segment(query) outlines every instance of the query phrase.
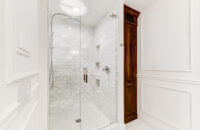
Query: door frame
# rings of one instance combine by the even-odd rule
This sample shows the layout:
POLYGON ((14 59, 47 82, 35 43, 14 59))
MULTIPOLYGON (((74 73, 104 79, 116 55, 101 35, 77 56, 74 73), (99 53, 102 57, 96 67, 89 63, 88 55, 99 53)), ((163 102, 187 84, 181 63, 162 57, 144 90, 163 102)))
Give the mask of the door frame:
MULTIPOLYGON (((126 25, 124 24, 128 24, 126 22, 126 13, 130 14, 134 16, 134 22, 130 24, 134 24, 132 25, 137 27, 136 31, 138 28, 138 21, 137 23, 138 19, 138 18, 140 14, 140 12, 124 4, 123 19, 124 20, 123 24, 124 32, 123 30, 124 41, 124 58, 123 62, 124 66, 123 68, 124 76, 123 83, 124 81, 124 88, 123 86, 124 90, 124 122, 125 124, 130 122, 136 119, 137 119, 137 114, 135 115, 127 116, 126 113, 126 93, 127 95, 126 90, 126 77, 125 72, 126 74, 125 69, 126 69, 125 64, 126 61, 125 58, 126 55, 125 54, 126 53, 125 50, 125 43, 126 45, 125 40, 126 42, 125 35, 125 27, 126 25)), ((137 72, 138 68, 138 51, 137 47, 138 45, 138 41, 137 37, 138 35, 137 33, 136 40, 136 50, 137 48, 136 57, 137 57, 136 62, 137 66, 136 70, 136 74, 139 72, 137 72)), ((136 77, 136 101, 138 102, 137 99, 138 99, 137 96, 138 95, 137 90, 138 86, 137 85, 138 85, 137 76, 136 77)), ((138 103, 136 103, 137 104, 136 109, 136 111, 138 114, 137 109, 138 103)))

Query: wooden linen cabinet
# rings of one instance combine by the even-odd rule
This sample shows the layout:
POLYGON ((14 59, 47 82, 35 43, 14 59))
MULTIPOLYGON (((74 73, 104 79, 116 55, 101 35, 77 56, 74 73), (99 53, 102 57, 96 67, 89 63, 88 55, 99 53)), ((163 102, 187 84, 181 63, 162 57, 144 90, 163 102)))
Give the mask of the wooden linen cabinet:
POLYGON ((137 11, 125 5, 124 8, 124 122, 127 123, 133 120, 137 119, 137 20, 140 13, 137 11))

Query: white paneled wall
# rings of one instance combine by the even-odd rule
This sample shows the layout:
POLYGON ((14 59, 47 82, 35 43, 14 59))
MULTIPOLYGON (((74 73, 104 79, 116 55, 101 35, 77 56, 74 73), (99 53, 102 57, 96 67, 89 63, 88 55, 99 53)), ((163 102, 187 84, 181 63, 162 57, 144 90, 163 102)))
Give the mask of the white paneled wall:
POLYGON ((143 65, 143 70, 178 71, 190 71, 191 69, 190 65, 191 65, 190 61, 191 57, 190 50, 191 46, 190 31, 190 0, 174 0, 176 1, 171 0, 165 1, 167 0, 162 0, 157 2, 143 12, 141 19, 142 28, 142 32, 141 36, 143 41, 142 40, 143 52, 143 65))
MULTIPOLYGON (((0 34, 1 34, 0 41, 1 45, 0 50, 0 60, 1 58, 0 67, 0 130, 44 130, 46 123, 46 117, 41 114, 43 109, 45 106, 41 97, 41 93, 44 86, 41 86, 39 62, 39 45, 45 44, 46 40, 42 43, 42 39, 40 36, 42 30, 39 26, 39 22, 42 23, 45 21, 42 16, 46 12, 44 7, 48 7, 46 1, 41 2, 37 0, 33 0, 29 1, 23 0, 18 1, 10 0, 1 0, 0 4, 1 8, 0 15, 0 25, 1 29, 0 34), (42 22, 41 19, 43 19, 44 21, 42 22)), ((43 39, 47 38, 47 35, 43 34, 43 39)), ((46 95, 46 91, 43 91, 43 94, 46 95)), ((48 29, 44 27, 43 30, 48 29)))
POLYGON ((199 37, 200 31, 200 4, 199 0, 159 0, 143 11, 139 19, 138 34, 139 41, 138 46, 139 63, 138 70, 138 100, 139 118, 151 124, 157 130, 196 130, 200 129, 199 123, 197 123, 200 119, 198 115, 200 114, 200 106, 199 102, 200 98, 200 68, 197 66, 200 66, 200 41, 199 37))
MULTIPOLYGON (((0 29, 1 27, 0 34, 0 47, 1 45, 0 52, 0 60, 1 58, 0 63, 0 86, 4 85, 3 84, 4 75, 3 74, 4 66, 3 62, 4 64, 4 40, 5 42, 4 35, 5 32, 4 27, 4 22, 3 20, 5 15, 4 4, 5 2, 4 1, 0 1, 0 13, 1 11, 0 16, 0 20, 1 18, 0 23, 0 29)), ((1 110, 1 106, 0 108, 1 110)))

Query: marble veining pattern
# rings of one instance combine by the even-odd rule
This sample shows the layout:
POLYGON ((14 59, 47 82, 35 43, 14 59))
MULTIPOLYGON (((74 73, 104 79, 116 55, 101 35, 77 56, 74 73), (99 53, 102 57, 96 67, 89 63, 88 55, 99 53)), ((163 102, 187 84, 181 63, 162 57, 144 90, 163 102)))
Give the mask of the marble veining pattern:
POLYGON ((107 15, 101 19, 97 25, 93 26, 85 25, 81 25, 77 21, 73 21, 73 19, 68 20, 62 16, 56 16, 54 20, 53 27, 53 57, 52 55, 53 63, 53 84, 50 89, 50 99, 49 126, 50 130, 94 130, 109 124, 116 121, 116 88, 115 84, 116 80, 116 53, 115 55, 116 20, 107 15), (88 83, 83 83, 83 68, 88 68, 88 83), (110 73, 104 73, 103 68, 108 65, 110 69, 110 73), (96 85, 96 79, 100 79, 100 85, 98 88, 96 85), (100 65, 98 69, 96 67, 96 61, 100 62, 100 65), (82 120, 81 124, 74 121, 81 118, 82 120), (95 44, 100 44, 99 51, 95 44))

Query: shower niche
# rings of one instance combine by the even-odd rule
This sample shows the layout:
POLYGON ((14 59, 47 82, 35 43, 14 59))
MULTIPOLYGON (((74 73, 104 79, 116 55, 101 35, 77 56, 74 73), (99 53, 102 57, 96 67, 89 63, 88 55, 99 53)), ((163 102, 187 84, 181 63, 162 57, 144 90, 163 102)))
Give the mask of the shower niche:
POLYGON ((96 69, 99 70, 100 68, 100 62, 96 62, 95 66, 96 64, 96 69))
POLYGON ((96 79, 96 87, 100 87, 100 80, 98 79, 96 79))
POLYGON ((116 93, 116 56, 117 28, 118 0, 50 0, 49 4, 50 24, 50 36, 51 36, 49 56, 50 56, 49 69, 50 76, 49 99, 49 130, 97 130, 106 128, 111 124, 117 122, 116 93), (106 66, 112 71, 107 72, 106 66), (109 14, 115 14, 115 18, 114 16, 109 14))

